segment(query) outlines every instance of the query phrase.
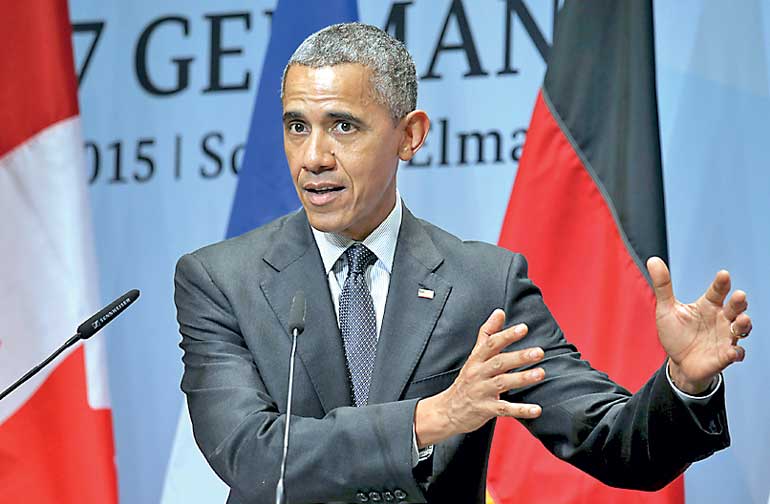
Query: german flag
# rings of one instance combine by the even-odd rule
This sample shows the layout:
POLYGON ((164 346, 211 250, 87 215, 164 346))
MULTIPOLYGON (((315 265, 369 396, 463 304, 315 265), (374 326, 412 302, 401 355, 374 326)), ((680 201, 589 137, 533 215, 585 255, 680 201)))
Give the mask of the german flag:
MULTIPOLYGON (((531 279, 542 288, 545 300, 566 335, 580 349, 585 359, 630 390, 638 390, 665 359, 655 326, 655 298, 644 261, 654 255, 668 260, 656 93, 652 4, 650 0, 567 1, 559 13, 545 80, 537 98, 522 157, 500 235, 499 245, 526 255, 531 279)), ((684 497, 682 477, 656 493, 644 493, 610 488, 551 455, 517 421, 503 420, 497 423, 488 472, 488 495, 497 504, 519 502, 576 503, 683 503, 684 497)))

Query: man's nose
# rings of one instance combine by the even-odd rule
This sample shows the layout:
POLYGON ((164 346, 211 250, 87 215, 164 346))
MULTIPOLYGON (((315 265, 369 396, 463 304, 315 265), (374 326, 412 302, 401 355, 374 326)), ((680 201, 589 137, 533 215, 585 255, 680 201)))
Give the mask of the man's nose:
POLYGON ((303 163, 303 168, 314 173, 318 173, 328 170, 333 169, 335 165, 335 159, 333 151, 332 141, 325 132, 316 130, 309 135, 305 147, 303 163))

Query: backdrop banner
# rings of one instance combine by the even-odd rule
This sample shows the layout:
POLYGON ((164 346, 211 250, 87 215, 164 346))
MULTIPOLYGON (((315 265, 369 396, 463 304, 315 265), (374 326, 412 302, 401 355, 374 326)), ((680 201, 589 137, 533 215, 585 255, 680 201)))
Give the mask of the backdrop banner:
MULTIPOLYGON (((131 287, 142 289, 142 299, 127 316, 100 335, 106 341, 120 501, 124 503, 223 502, 227 489, 208 468, 194 445, 179 385, 182 367, 172 294, 174 264, 180 255, 221 239, 226 234, 250 125, 253 133, 261 118, 252 115, 270 37, 276 0, 222 0, 218 2, 69 0, 86 160, 95 233, 99 290, 105 303, 131 287)), ((768 227, 770 174, 764 167, 767 150, 762 136, 770 120, 767 55, 770 8, 754 0, 726 9, 693 0, 655 3, 654 17, 664 189, 671 265, 676 294, 687 301, 696 298, 721 267, 731 270, 735 284, 748 291, 756 328, 768 325, 770 266, 763 259, 770 248, 768 227)), ((416 214, 464 238, 497 243, 553 37, 555 13, 560 1, 508 0, 358 0, 358 17, 402 39, 415 57, 420 84, 419 104, 433 120, 425 149, 400 169, 399 187, 406 204, 416 214)), ((733 447, 691 467, 685 478, 686 501, 767 503, 770 486, 765 469, 770 466, 770 412, 761 385, 770 381, 770 367, 761 365, 770 348, 760 329, 746 344, 748 359, 725 374, 733 447)))

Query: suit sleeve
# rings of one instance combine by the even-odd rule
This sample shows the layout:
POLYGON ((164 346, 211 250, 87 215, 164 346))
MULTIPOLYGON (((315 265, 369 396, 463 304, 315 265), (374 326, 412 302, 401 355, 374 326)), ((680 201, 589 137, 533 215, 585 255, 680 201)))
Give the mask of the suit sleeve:
POLYGON ((527 264, 522 255, 514 255, 509 269, 506 299, 507 314, 511 323, 526 322, 530 329, 529 336, 520 342, 520 347, 543 346, 546 355, 540 366, 545 369, 546 377, 541 383, 510 393, 508 400, 540 404, 544 411, 538 419, 522 422, 552 453, 611 486, 647 490, 661 489, 687 468, 689 464, 729 445, 723 388, 709 401, 708 410, 695 412, 683 403, 669 384, 662 366, 636 394, 631 394, 581 358, 575 347, 567 341, 543 302, 539 289, 527 277, 527 264))
MULTIPOLYGON (((213 469, 241 501, 259 503, 272 502, 278 478, 286 416, 279 413, 262 380, 226 297, 213 281, 202 261, 194 255, 186 255, 178 262, 175 277, 175 300, 182 341, 184 372, 181 386, 187 397, 196 442, 213 469)), ((357 502, 359 492, 398 492, 406 502, 424 502, 424 496, 412 473, 412 432, 416 399, 357 408, 351 407, 336 408, 321 419, 292 416, 290 447, 286 478, 287 496, 292 503, 331 501, 357 502)))

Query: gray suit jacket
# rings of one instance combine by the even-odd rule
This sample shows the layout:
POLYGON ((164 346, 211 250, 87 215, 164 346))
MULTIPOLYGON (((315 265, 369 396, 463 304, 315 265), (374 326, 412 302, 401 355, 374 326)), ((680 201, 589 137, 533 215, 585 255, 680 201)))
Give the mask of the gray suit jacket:
POLYGON ((413 216, 405 209, 398 241, 367 407, 353 408, 341 340, 322 262, 304 212, 293 213, 240 237, 209 246, 181 258, 177 266, 175 298, 184 354, 183 390, 187 395, 196 441, 214 470, 231 488, 229 503, 272 503, 282 449, 290 347, 287 319, 292 297, 300 289, 307 295, 306 327, 298 343, 291 439, 286 486, 290 502, 358 502, 371 493, 400 502, 483 503, 486 465, 494 423, 437 445, 425 475, 415 475, 412 466, 412 436, 414 409, 418 399, 441 392, 451 384, 472 349, 479 326, 495 308, 504 307, 510 324, 527 322, 530 335, 509 349, 538 346, 546 349, 544 382, 508 394, 508 400, 541 404, 544 412, 537 420, 523 422, 553 453, 611 485, 645 489, 661 488, 691 463, 729 444, 722 392, 696 417, 673 392, 661 370, 634 396, 583 361, 573 346, 566 341, 528 275, 524 257, 487 244, 463 241, 413 216), (416 296, 420 287, 435 291, 433 300, 416 296))

